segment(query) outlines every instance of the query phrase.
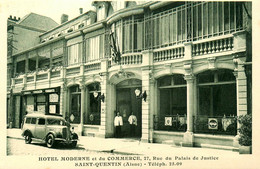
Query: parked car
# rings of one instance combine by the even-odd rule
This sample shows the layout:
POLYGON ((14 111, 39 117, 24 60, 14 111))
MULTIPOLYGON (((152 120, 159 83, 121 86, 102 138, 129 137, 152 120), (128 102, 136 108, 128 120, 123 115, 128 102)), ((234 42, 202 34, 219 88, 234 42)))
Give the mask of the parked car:
POLYGON ((63 117, 54 115, 46 115, 35 113, 32 114, 27 114, 24 119, 22 126, 22 135, 25 139, 25 144, 29 144, 34 140, 43 141, 48 145, 46 146, 50 148, 53 147, 58 143, 64 143, 74 148, 76 147, 78 139, 78 135, 71 130, 70 125, 63 117))

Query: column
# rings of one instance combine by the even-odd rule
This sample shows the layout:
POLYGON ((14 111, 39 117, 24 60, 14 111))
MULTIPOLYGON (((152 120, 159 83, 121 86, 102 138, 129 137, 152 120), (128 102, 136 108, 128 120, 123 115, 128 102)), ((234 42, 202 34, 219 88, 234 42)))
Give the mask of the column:
POLYGON ((83 136, 84 128, 84 115, 85 99, 85 88, 87 87, 83 84, 80 85, 81 93, 81 104, 80 108, 81 106, 80 116, 80 120, 79 129, 78 131, 81 136, 83 136))
POLYGON ((62 116, 67 120, 67 113, 66 115, 67 110, 66 108, 67 102, 66 104, 67 100, 67 85, 66 87, 63 83, 63 85, 61 85, 60 96, 60 112, 61 110, 60 115, 62 112, 62 116))
POLYGON ((151 97, 150 94, 150 89, 149 74, 149 70, 142 70, 142 91, 140 92, 144 93, 145 90, 147 94, 147 97, 145 102, 143 98, 142 101, 142 136, 141 140, 144 142, 149 142, 150 139, 152 139, 150 135, 150 130, 149 132, 150 126, 150 122, 149 118, 150 110, 150 105, 149 107, 151 97))
POLYGON ((105 138, 106 134, 106 124, 107 120, 106 122, 107 108, 106 104, 107 102, 107 74, 105 73, 103 73, 101 77, 102 80, 100 84, 101 86, 101 95, 105 94, 103 95, 105 96, 104 103, 101 99, 101 115, 100 113, 101 118, 100 121, 101 119, 100 125, 101 125, 99 133, 100 135, 100 137, 105 138))
POLYGON ((152 98, 152 96, 153 94, 151 85, 155 85, 153 84, 149 84, 152 82, 150 76, 152 72, 151 67, 153 64, 153 51, 149 50, 141 52, 143 56, 142 71, 142 91, 140 92, 144 93, 145 90, 147 95, 146 101, 145 102, 143 98, 142 101, 142 136, 141 140, 144 142, 152 142, 153 138, 153 123, 151 122, 153 119, 153 114, 151 110, 152 98))
MULTIPOLYGON (((237 59, 238 63, 237 70, 235 70, 234 74, 236 78, 237 98, 237 115, 239 118, 239 116, 247 114, 247 78, 245 72, 245 70, 241 63, 241 60, 239 59, 237 59)), ((237 130, 237 134, 235 137, 233 141, 233 146, 235 147, 239 147, 238 139, 239 137, 239 133, 237 130)), ((240 128, 240 125, 237 121, 237 129, 240 128)))
POLYGON ((194 75, 192 74, 186 74, 185 77, 185 79, 187 83, 187 130, 184 135, 183 146, 192 147, 194 143, 193 127, 193 123, 194 107, 194 75))

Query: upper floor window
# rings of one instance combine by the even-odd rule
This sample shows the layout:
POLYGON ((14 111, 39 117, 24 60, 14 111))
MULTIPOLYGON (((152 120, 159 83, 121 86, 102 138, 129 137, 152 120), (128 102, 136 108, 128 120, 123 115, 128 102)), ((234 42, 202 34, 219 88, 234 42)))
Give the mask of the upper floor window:
POLYGON ((88 61, 92 61, 99 60, 101 58, 103 58, 104 54, 104 35, 100 35, 86 39, 86 59, 87 63, 88 61))
POLYGON ((68 47, 68 65, 71 65, 79 63, 82 61, 82 43, 79 43, 72 45, 68 47))
POLYGON ((68 65, 72 65, 77 64, 82 62, 82 37, 76 37, 78 38, 70 39, 67 43, 68 48, 67 46, 68 57, 68 65))

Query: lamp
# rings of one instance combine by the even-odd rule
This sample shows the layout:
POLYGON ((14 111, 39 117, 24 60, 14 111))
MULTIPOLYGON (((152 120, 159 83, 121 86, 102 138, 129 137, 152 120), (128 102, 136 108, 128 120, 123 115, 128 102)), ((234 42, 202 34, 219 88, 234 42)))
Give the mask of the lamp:
POLYGON ((141 89, 136 88, 138 89, 135 90, 136 98, 141 98, 142 99, 143 98, 146 103, 147 94, 145 90, 142 94, 140 90, 141 89))
POLYGON ((96 91, 94 91, 93 95, 96 99, 98 96, 98 92, 96 91))
POLYGON ((97 91, 94 91, 93 95, 95 99, 100 100, 104 103, 105 97, 104 93, 101 95, 99 95, 97 91))

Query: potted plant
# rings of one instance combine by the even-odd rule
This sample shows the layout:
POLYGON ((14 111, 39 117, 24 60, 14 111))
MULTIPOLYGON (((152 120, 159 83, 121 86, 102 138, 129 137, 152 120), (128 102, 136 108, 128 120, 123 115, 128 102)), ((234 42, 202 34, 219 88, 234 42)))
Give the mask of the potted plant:
POLYGON ((240 145, 239 148, 239 153, 242 154, 251 154, 252 152, 252 115, 250 114, 245 114, 247 115, 243 115, 239 116, 238 121, 240 125, 240 128, 238 129, 239 133, 239 138, 238 140, 240 145))

